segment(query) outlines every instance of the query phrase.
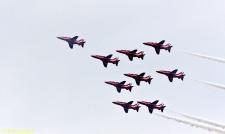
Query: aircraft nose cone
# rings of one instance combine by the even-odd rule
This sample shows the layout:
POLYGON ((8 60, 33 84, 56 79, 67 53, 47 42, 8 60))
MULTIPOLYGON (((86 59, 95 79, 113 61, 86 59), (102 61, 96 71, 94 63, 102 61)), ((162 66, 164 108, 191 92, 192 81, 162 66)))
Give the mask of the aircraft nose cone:
POLYGON ((129 74, 124 74, 125 76, 129 76, 129 74))
POLYGON ((161 71, 156 71, 157 73, 161 73, 161 71))
POLYGON ((109 81, 105 81, 106 84, 110 84, 110 82, 109 81))
POLYGON ((114 104, 119 104, 116 102, 111 102, 114 104))
POLYGON ((96 55, 91 55, 91 57, 96 58, 96 55))
POLYGON ((120 50, 116 50, 116 52, 122 53, 124 51, 120 50))
POLYGON ((147 42, 142 43, 145 45, 147 45, 147 42))

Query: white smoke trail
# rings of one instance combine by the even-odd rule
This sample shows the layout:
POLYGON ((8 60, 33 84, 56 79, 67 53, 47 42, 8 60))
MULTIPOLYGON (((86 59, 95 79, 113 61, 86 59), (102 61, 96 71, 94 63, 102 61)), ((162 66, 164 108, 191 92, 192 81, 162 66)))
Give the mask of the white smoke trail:
POLYGON ((201 54, 194 53, 182 51, 183 52, 187 54, 191 55, 205 59, 207 59, 213 61, 220 62, 221 63, 225 63, 225 59, 224 58, 209 56, 201 54))
POLYGON ((180 123, 189 125, 193 127, 201 128, 209 131, 213 131, 218 133, 221 134, 225 134, 225 131, 223 131, 219 129, 211 127, 206 126, 204 125, 198 124, 193 122, 180 119, 164 115, 160 114, 156 114, 156 115, 166 119, 175 121, 180 123))
POLYGON ((225 85, 218 84, 206 81, 195 80, 197 81, 204 84, 215 87, 221 89, 225 90, 225 85))
POLYGON ((217 127, 224 129, 225 129, 225 125, 220 124, 210 121, 203 119, 202 119, 195 117, 190 116, 182 113, 174 112, 172 113, 174 113, 189 119, 194 120, 198 122, 203 123, 217 127))

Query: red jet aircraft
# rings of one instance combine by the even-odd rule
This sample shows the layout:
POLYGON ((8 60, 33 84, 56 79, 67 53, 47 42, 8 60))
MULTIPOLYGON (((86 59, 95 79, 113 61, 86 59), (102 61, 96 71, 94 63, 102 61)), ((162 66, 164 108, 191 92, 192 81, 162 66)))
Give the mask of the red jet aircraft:
POLYGON ((137 111, 138 112, 140 107, 139 104, 136 104, 132 105, 133 101, 127 102, 123 102, 115 101, 117 102, 112 102, 112 103, 123 107, 126 114, 127 112, 128 114, 129 109, 132 109, 137 111))
POLYGON ((137 52, 137 49, 133 50, 132 51, 130 50, 115 50, 119 53, 121 53, 127 55, 130 61, 132 61, 134 57, 141 58, 143 61, 143 59, 145 55, 143 51, 137 52))
POLYGON ((118 93, 122 92, 121 91, 121 89, 125 89, 130 91, 130 93, 133 87, 131 83, 127 84, 126 83, 125 85, 126 81, 119 82, 111 81, 106 81, 105 83, 113 86, 116 87, 118 93))
POLYGON ((150 84, 152 79, 150 75, 149 76, 145 76, 144 78, 145 73, 144 72, 140 74, 131 74, 133 73, 124 74, 125 76, 130 77, 134 79, 135 79, 136 84, 139 86, 141 81, 144 81, 149 83, 150 84))
POLYGON ((101 60, 103 63, 104 67, 107 67, 108 63, 116 64, 117 67, 120 60, 117 58, 111 58, 112 56, 112 54, 111 54, 107 56, 95 55, 91 55, 91 57, 101 60))
POLYGON ((70 48, 73 49, 73 45, 76 44, 82 47, 84 47, 84 44, 87 42, 83 39, 76 40, 78 39, 78 36, 73 36, 75 37, 70 38, 72 37, 57 37, 57 38, 65 41, 68 42, 70 48))
POLYGON ((172 47, 170 43, 168 43, 164 45, 165 40, 163 40, 157 43, 158 42, 145 42, 142 44, 153 47, 154 48, 155 48, 156 53, 159 54, 160 53, 160 49, 162 49, 166 50, 170 52, 172 47))
POLYGON ((163 74, 167 76, 170 82, 174 81, 173 80, 173 78, 177 78, 182 80, 183 81, 185 75, 184 72, 177 73, 178 69, 176 69, 172 71, 159 70, 161 71, 155 71, 158 73, 163 74))
POLYGON ((163 112, 165 107, 167 107, 163 104, 159 104, 159 105, 156 104, 160 101, 157 100, 153 102, 142 101, 138 101, 138 104, 140 104, 144 105, 148 107, 150 113, 154 113, 153 112, 154 109, 161 110, 161 112, 163 112))

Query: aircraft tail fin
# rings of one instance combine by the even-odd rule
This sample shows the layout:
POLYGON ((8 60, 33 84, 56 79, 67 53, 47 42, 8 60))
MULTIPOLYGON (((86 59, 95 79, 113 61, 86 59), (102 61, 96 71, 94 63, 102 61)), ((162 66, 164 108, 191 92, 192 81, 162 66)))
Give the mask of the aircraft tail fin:
POLYGON ((141 106, 138 104, 133 105, 135 106, 134 109, 135 110, 138 112, 141 106))
POLYGON ((83 49, 84 46, 84 42, 83 42, 80 44, 83 49))
POLYGON ((151 84, 151 80, 154 79, 150 77, 147 82, 150 84, 151 84))
POLYGON ((137 113, 138 112, 140 108, 139 104, 136 109, 137 113))
POLYGON ((183 82, 184 79, 184 75, 185 76, 184 72, 181 72, 180 78, 183 82))
POLYGON ((130 86, 129 88, 128 86, 128 90, 131 92, 133 87, 134 86, 130 86))
POLYGON ((168 50, 168 52, 172 52, 171 51, 172 46, 169 44, 168 43, 168 48, 165 50, 168 50))
POLYGON ((144 55, 143 53, 140 57, 143 61, 144 58, 144 55))
POLYGON ((120 60, 117 60, 115 63, 117 67, 120 60))
POLYGON ((164 108, 167 106, 162 106, 163 107, 160 109, 162 113, 164 110, 164 108))

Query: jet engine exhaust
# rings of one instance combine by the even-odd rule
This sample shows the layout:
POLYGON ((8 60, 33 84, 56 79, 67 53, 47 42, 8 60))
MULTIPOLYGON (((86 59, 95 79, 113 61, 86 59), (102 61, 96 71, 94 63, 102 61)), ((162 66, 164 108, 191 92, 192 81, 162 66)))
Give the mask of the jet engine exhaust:
POLYGON ((206 81, 196 80, 198 82, 211 86, 221 89, 225 90, 225 85, 218 84, 206 81))
POLYGON ((219 124, 208 120, 202 119, 195 117, 190 116, 182 113, 174 112, 173 113, 181 116, 195 121, 209 125, 216 127, 218 127, 224 129, 225 129, 225 125, 219 124))
POLYGON ((211 56, 207 56, 207 55, 200 54, 189 52, 181 51, 189 55, 190 55, 198 57, 209 60, 218 62, 223 63, 225 63, 225 59, 223 58, 211 56))
POLYGON ((163 118, 170 120, 176 121, 176 122, 192 126, 193 127, 201 128, 202 129, 215 132, 221 134, 225 134, 225 131, 223 131, 219 129, 207 126, 192 122, 193 121, 188 121, 180 119, 173 117, 171 117, 166 115, 158 114, 154 114, 156 115, 163 118))

